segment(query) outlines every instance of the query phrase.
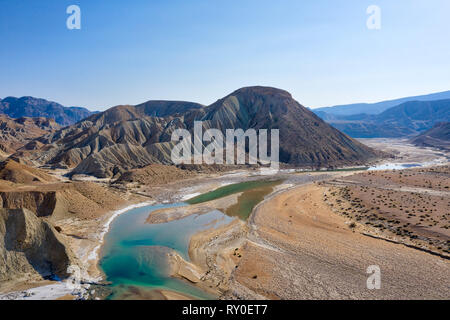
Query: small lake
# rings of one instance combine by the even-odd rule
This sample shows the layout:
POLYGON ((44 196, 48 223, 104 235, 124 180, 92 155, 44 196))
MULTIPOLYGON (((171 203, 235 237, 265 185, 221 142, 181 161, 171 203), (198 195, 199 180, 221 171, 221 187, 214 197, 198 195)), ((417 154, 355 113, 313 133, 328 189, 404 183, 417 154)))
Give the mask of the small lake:
POLYGON ((232 217, 238 217, 242 220, 247 220, 253 209, 258 203, 264 200, 265 196, 273 192, 274 187, 282 183, 282 180, 258 180, 254 181, 249 181, 228 185, 185 201, 190 204, 197 204, 221 198, 238 193, 243 193, 237 198, 237 203, 226 209, 225 214, 232 217))
POLYGON ((215 298, 186 282, 172 277, 167 272, 168 268, 167 255, 171 250, 177 251, 184 259, 189 261, 188 249, 190 237, 197 232, 231 222, 233 219, 216 210, 206 214, 198 215, 191 215, 183 219, 160 224, 146 224, 145 220, 152 211, 159 209, 186 205, 182 204, 172 204, 149 206, 132 209, 120 215, 112 222, 110 230, 106 235, 101 257, 100 266, 106 276, 106 280, 111 282, 112 295, 108 299, 121 299, 129 291, 139 289, 145 291, 157 289, 162 290, 169 290, 184 294, 200 299, 210 299, 215 298))
POLYGON ((215 298, 183 280, 171 277, 168 273, 169 268, 167 255, 173 250, 189 261, 188 249, 191 236, 198 232, 230 223, 237 217, 245 221, 256 205, 263 200, 265 196, 273 192, 275 186, 281 184, 281 180, 260 180, 256 181, 248 181, 225 186, 191 199, 184 203, 153 205, 132 209, 116 217, 112 223, 109 232, 105 235, 105 239, 101 254, 100 266, 106 276, 106 280, 111 283, 110 288, 112 292, 108 299, 122 299, 129 297, 146 299, 157 290, 170 290, 199 299, 211 299, 215 298), (225 210, 225 214, 215 209, 205 214, 193 214, 181 219, 159 224, 147 224, 146 219, 152 211, 159 209, 185 206, 217 199, 236 193, 240 193, 236 203, 225 210))

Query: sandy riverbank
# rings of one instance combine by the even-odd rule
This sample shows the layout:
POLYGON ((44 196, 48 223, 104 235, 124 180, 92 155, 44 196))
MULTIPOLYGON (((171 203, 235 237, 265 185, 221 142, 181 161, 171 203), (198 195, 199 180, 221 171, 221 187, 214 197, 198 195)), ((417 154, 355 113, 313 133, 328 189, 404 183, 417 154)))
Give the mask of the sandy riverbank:
MULTIPOLYGON (((185 280, 210 293, 220 298, 243 297, 250 299, 263 299, 267 297, 252 291, 239 283, 233 281, 233 275, 239 266, 243 256, 243 249, 249 241, 249 222, 236 219, 231 223, 215 228, 210 228, 197 233, 191 237, 189 245, 189 254, 190 262, 175 254, 170 260, 172 269, 171 274, 185 280)), ((235 194, 226 197, 196 205, 185 207, 163 209, 152 212, 147 219, 147 223, 162 223, 183 218, 193 214, 202 214, 215 209, 225 210, 235 202, 240 194, 235 194)), ((283 184, 276 186, 271 194, 267 195, 264 201, 258 205, 272 201, 273 197, 299 185, 309 184, 313 181, 321 181, 335 177, 340 177, 352 174, 347 172, 297 173, 285 175, 286 180, 283 184)))
POLYGON ((448 261, 411 248, 367 237, 349 228, 347 220, 333 212, 322 199, 325 188, 314 184, 295 188, 277 195, 257 208, 249 221, 250 231, 242 250, 242 258, 230 280, 230 287, 237 288, 246 287, 246 291, 233 290, 225 298, 252 298, 260 296, 284 299, 448 299, 448 281, 450 266, 448 261), (369 265, 379 265, 382 272, 382 290, 368 290, 366 286, 367 275, 366 270, 369 265))

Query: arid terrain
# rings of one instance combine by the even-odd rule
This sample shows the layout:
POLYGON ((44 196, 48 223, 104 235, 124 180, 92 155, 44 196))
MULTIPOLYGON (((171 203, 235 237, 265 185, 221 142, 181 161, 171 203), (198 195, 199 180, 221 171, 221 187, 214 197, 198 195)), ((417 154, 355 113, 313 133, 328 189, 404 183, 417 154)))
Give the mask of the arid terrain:
MULTIPOLYGON (((450 273, 448 246, 450 239, 447 227, 450 196, 448 192, 449 165, 438 165, 429 167, 403 170, 319 173, 310 174, 294 173, 286 175, 286 182, 255 209, 247 223, 237 220, 228 225, 198 233, 190 239, 190 262, 184 261, 179 257, 173 260, 174 274, 225 299, 447 299, 450 273), (368 267, 373 265, 380 266, 382 281, 381 290, 368 290, 366 284, 368 267), (388 204, 383 207, 384 197, 395 199, 398 203, 398 209, 388 204), (382 203, 366 212, 364 201, 382 203), (423 210, 424 214, 413 219, 412 210, 423 210), (361 197, 363 202, 348 196, 348 192, 356 197, 361 197), (420 201, 421 207, 414 207, 414 201, 420 201), (370 196, 367 200, 361 196, 361 192, 370 196)), ((236 195, 186 208, 155 211, 149 217, 148 222, 159 223, 174 219, 179 219, 193 213, 200 214, 232 204, 236 201, 236 195)), ((435 150, 419 150, 409 145, 403 145, 396 157, 400 163, 406 160, 419 161, 445 160, 436 157, 435 150)))
MULTIPOLYGON (((383 151, 397 151, 383 163, 429 163, 426 167, 384 171, 359 169, 313 172, 283 169, 274 176, 270 170, 254 168, 222 172, 216 169, 203 174, 201 170, 187 170, 158 164, 124 173, 115 179, 102 179, 79 175, 67 180, 65 169, 37 169, 9 160, 0 166, 0 192, 2 208, 27 208, 50 226, 67 252, 71 263, 79 265, 85 282, 97 290, 96 294, 73 292, 48 279, 45 273, 30 274, 28 278, 15 277, 9 272, 4 273, 0 286, 4 298, 23 298, 29 295, 46 298, 106 297, 102 282, 103 276, 97 265, 103 236, 114 216, 135 205, 184 201, 218 188, 246 181, 275 178, 283 180, 255 208, 247 220, 233 219, 231 223, 199 232, 191 237, 189 245, 189 262, 172 250, 167 253, 172 276, 182 279, 221 299, 447 299, 448 295, 449 261, 449 168, 447 155, 441 151, 417 148, 402 141, 370 140, 371 146, 383 151), (366 268, 376 264, 381 268, 382 290, 368 290, 366 268)), ((243 191, 214 200, 179 208, 156 210, 148 216, 146 223, 163 223, 216 210, 224 212, 237 204, 243 191)), ((123 295, 124 299, 170 299, 193 298, 188 295, 170 290, 144 290, 136 287, 123 295)))
MULTIPOLYGON (((0 75, 0 306, 2 300, 75 300, 78 306, 85 300, 189 300, 175 307, 156 302, 168 318, 281 317, 276 309, 286 311, 282 302, 272 309, 268 300, 308 300, 303 303, 289 303, 301 318, 309 300, 393 300, 450 300, 450 104, 449 59, 450 1, 326 1, 50 1, 0 1, 0 75), (209 300, 233 300, 217 304, 209 300)), ((351 301, 345 312, 366 316, 352 307, 367 304, 351 301)), ((53 309, 34 308, 42 314, 57 314, 53 309)), ((155 310, 147 303, 147 314, 152 317, 155 310)))
MULTIPOLYGON (((296 188, 275 197, 270 201, 262 205, 254 212, 250 226, 249 241, 245 243, 241 250, 242 259, 232 279, 258 294, 268 298, 291 299, 397 299, 448 298, 448 286, 449 264, 447 260, 400 245, 367 237, 358 228, 352 228, 350 220, 335 214, 332 209, 323 199, 324 193, 329 192, 326 187, 314 184, 296 188), (371 265, 379 265, 382 271, 382 290, 368 290, 366 286, 367 275, 365 270, 371 265)), ((239 298, 241 293, 231 290, 230 295, 239 298)))
POLYGON ((374 171, 361 173, 340 179, 333 180, 323 184, 330 187, 324 195, 324 199, 336 212, 361 224, 377 229, 376 236, 385 236, 403 242, 450 257, 450 222, 450 167, 446 165, 422 169, 415 169, 386 171, 374 171))

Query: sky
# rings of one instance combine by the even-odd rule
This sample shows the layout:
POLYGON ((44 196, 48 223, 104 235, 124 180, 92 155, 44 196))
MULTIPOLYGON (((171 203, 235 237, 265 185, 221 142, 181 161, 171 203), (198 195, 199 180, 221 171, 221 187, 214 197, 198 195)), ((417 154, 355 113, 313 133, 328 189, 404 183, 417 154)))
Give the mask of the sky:
POLYGON ((0 99, 9 96, 34 96, 55 101, 67 106, 82 106, 92 110, 103 110, 119 104, 136 104, 155 99, 192 101, 208 105, 241 87, 256 85, 271 86, 287 90, 303 105, 310 108, 360 102, 375 102, 383 100, 450 90, 450 1, 446 0, 276 0, 78 0, 0 0, 0 99), (65 24, 70 15, 65 12, 69 5, 79 5, 81 12, 81 29, 69 30, 65 24), (370 15, 365 12, 370 5, 377 5, 381 11, 381 30, 368 29, 366 22, 370 15))

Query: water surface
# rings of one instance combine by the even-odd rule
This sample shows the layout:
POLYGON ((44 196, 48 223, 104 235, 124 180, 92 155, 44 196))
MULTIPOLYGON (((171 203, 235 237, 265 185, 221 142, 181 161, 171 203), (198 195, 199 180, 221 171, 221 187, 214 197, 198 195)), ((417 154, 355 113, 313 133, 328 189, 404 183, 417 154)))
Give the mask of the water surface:
POLYGON ((110 230, 106 235, 104 245, 102 249, 102 257, 100 265, 106 276, 106 280, 111 282, 112 293, 110 299, 120 298, 132 291, 136 292, 138 288, 145 291, 157 289, 162 290, 171 290, 200 299, 208 299, 215 298, 183 280, 169 277, 167 255, 172 249, 180 254, 185 260, 189 260, 188 250, 190 237, 197 232, 231 222, 231 218, 216 210, 202 215, 191 215, 182 219, 160 224, 146 224, 145 221, 149 213, 157 209, 182 206, 186 204, 168 204, 143 207, 132 209, 119 216, 112 222, 110 230))
POLYGON ((151 212, 158 209, 185 206, 186 203, 153 205, 132 209, 120 215, 112 222, 110 230, 105 237, 105 243, 102 249, 102 257, 100 265, 106 276, 106 280, 112 282, 110 286, 112 293, 109 299, 120 299, 126 297, 135 297, 150 298, 154 295, 148 293, 157 290, 170 290, 200 299, 214 298, 192 285, 179 279, 173 278, 169 275, 168 254, 175 251, 182 256, 185 260, 189 261, 188 249, 191 236, 200 231, 230 223, 236 216, 245 221, 256 205, 263 200, 265 196, 273 192, 274 187, 282 182, 281 180, 259 180, 257 181, 249 181, 225 186, 201 195, 187 201, 190 205, 218 199, 236 193, 242 193, 238 198, 236 203, 225 210, 225 214, 217 210, 204 214, 193 214, 181 219, 159 224, 147 224, 146 219, 151 212))
POLYGON ((248 181, 237 183, 227 185, 206 193, 200 195, 185 201, 189 204, 197 204, 214 200, 228 196, 234 194, 250 190, 257 188, 268 186, 274 186, 280 184, 282 180, 257 180, 253 181, 248 181))
POLYGON ((272 181, 274 182, 267 183, 262 186, 252 189, 244 191, 237 199, 237 203, 227 208, 225 212, 228 216, 233 217, 238 217, 242 220, 247 220, 254 208, 257 204, 263 201, 266 196, 273 192, 275 186, 281 184, 281 181, 272 181))
POLYGON ((383 163, 385 164, 381 164, 373 166, 368 168, 368 171, 387 170, 398 170, 412 168, 418 167, 422 167, 427 165, 426 163, 420 164, 422 163, 383 163))

